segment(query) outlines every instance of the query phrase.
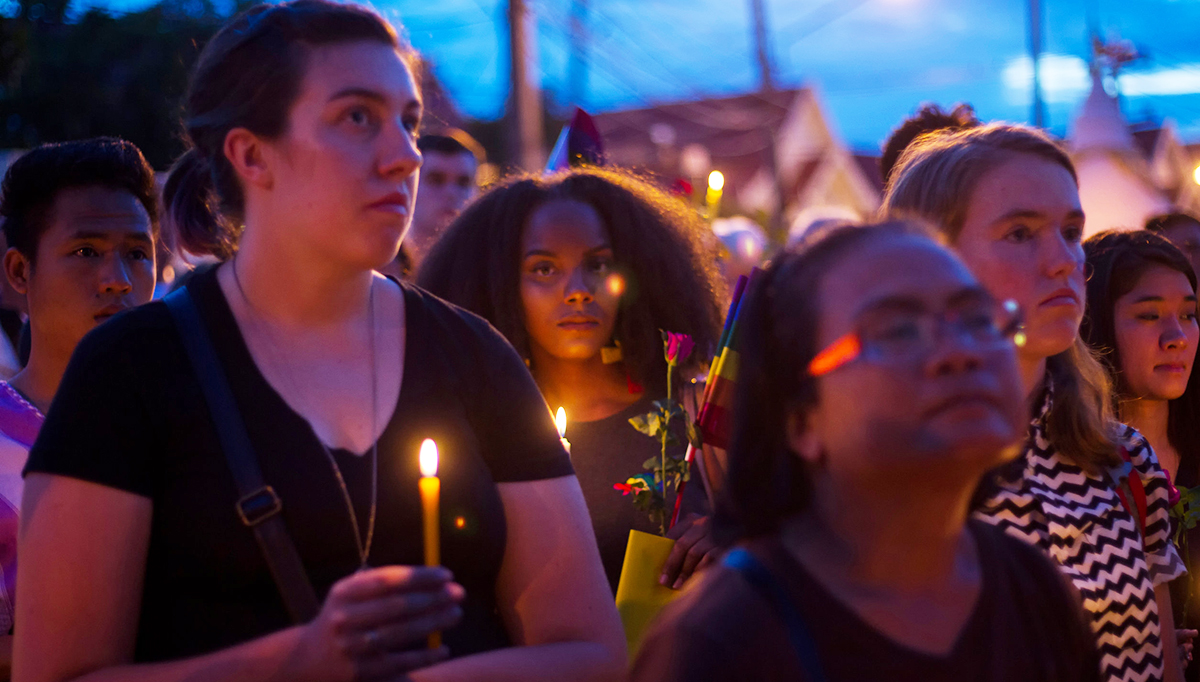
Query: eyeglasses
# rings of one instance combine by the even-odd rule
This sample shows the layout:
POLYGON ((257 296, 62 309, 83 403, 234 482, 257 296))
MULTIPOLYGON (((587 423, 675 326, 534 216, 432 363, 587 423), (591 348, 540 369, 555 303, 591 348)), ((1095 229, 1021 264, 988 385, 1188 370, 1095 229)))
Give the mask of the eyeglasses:
POLYGON ((980 348, 989 349, 1011 342, 1020 348, 1026 342, 1018 303, 1009 299, 1000 304, 987 300, 954 310, 938 313, 905 309, 888 309, 868 312, 860 322, 857 330, 839 338, 817 354, 807 367, 809 375, 815 377, 823 376, 858 359, 864 359, 884 363, 902 363, 927 357, 947 331, 957 338, 969 340, 980 348))

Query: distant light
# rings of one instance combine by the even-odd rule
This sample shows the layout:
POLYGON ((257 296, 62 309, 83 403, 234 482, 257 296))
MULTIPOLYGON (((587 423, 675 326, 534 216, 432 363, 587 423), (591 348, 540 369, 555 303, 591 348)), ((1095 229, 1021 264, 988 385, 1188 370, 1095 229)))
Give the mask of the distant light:
POLYGON ((723 174, 719 171, 715 170, 710 173, 708 180, 709 188, 715 192, 719 192, 723 190, 725 180, 723 174))
POLYGON ((465 528, 466 524, 466 520, 463 516, 459 516, 455 518, 454 524, 457 529, 461 529, 465 528))
POLYGON ((1200 186, 1200 165, 1198 165, 1194 171, 1193 176, 1194 181, 1200 186))
POLYGON ((615 297, 619 297, 624 293, 626 286, 624 279, 618 274, 613 274, 608 277, 606 281, 606 286, 610 294, 615 297))

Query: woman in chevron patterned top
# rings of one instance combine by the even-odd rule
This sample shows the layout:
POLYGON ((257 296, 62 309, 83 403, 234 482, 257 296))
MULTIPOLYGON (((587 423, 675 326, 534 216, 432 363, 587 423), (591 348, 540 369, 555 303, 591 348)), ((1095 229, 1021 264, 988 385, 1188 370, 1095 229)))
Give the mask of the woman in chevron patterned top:
POLYGON ((917 214, 936 223, 963 259, 996 298, 1017 300, 1026 315, 1018 357, 1028 395, 1031 423, 1021 456, 986 476, 974 498, 975 515, 1038 547, 1053 558, 1079 591, 1097 637, 1103 678, 1114 681, 1177 680, 1182 677, 1167 583, 1185 571, 1169 536, 1168 481, 1147 441, 1136 431, 1118 423, 1112 412, 1108 378, 1079 335, 1085 301, 1085 271, 1082 243, 1084 220, 1073 163, 1045 133, 1021 126, 996 124, 921 138, 903 154, 882 208, 893 214, 917 214))

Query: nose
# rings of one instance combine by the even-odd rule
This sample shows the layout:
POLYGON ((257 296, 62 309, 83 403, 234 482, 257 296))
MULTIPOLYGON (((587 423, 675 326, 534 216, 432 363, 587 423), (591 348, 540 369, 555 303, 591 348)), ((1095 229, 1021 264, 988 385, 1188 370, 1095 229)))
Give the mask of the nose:
POLYGON ((1170 318, 1176 320, 1165 329, 1160 337, 1160 345, 1163 350, 1180 350, 1188 348, 1187 336, 1176 318, 1170 318))
POLYGON ((926 361, 926 373, 932 377, 951 376, 978 370, 983 362, 983 349, 978 342, 972 340, 964 333, 954 333, 953 328, 944 327, 926 361))
POLYGON ((106 263, 101 273, 100 290, 102 294, 128 295, 132 290, 132 281, 129 275, 129 271, 124 259, 119 254, 114 254, 106 259, 106 263))
POLYGON ((1042 266, 1046 276, 1052 279, 1063 279, 1073 274, 1083 266, 1084 256, 1081 244, 1069 241, 1063 236, 1061 230, 1052 230, 1052 235, 1044 244, 1042 251, 1042 266))
POLYGON ((415 138, 401 123, 389 127, 390 133, 380 136, 384 149, 380 162, 380 173, 385 177, 397 179, 404 179, 417 172, 423 161, 422 154, 416 146, 415 138))
POLYGON ((564 291, 564 299, 566 303, 571 305, 591 303, 594 299, 594 290, 582 267, 573 270, 567 280, 564 291))

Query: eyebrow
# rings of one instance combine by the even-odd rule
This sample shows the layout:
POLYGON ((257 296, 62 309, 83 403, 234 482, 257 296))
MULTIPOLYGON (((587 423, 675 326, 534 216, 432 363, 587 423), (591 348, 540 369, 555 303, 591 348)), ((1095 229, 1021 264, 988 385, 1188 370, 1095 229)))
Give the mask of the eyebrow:
MULTIPOLYGON (((367 99, 382 104, 386 104, 387 98, 384 94, 378 91, 363 87, 355 86, 351 86, 335 92, 328 100, 330 102, 345 98, 356 97, 367 99)), ((423 102, 418 98, 413 98, 403 107, 407 111, 414 109, 419 111, 423 110, 423 102)))
MULTIPOLYGON (((1036 210, 1019 208, 1008 212, 993 221, 994 225, 1017 219, 1038 219, 1045 218, 1046 214, 1036 210)), ((1082 219, 1085 217, 1083 211, 1078 209, 1073 209, 1066 214, 1066 219, 1082 219)))
MULTIPOLYGON (((1146 295, 1135 300, 1131 303, 1136 304, 1151 302, 1155 302, 1160 303, 1165 301, 1164 297, 1153 295, 1146 295)), ((1184 297, 1184 302, 1197 302, 1197 296, 1193 294, 1184 297)))
POLYGON ((75 231, 70 238, 72 240, 84 241, 91 240, 108 240, 127 239, 148 245, 153 245, 153 240, 149 234, 139 232, 127 233, 123 233, 118 236, 111 232, 83 231, 75 231))
MULTIPOLYGON (((532 256, 557 257, 559 255, 553 252, 541 249, 534 249, 527 252, 524 256, 524 258, 528 258, 532 256)), ((585 255, 591 255, 601 251, 613 249, 610 245, 606 243, 599 246, 591 248, 585 252, 585 255)))
MULTIPOLYGON (((856 317, 873 312, 890 310, 923 311, 929 309, 924 301, 916 297, 907 295, 888 295, 869 301, 860 308, 856 317)), ((982 286, 970 286, 958 290, 949 296, 945 305, 950 308, 967 303, 992 300, 991 296, 982 286)))

